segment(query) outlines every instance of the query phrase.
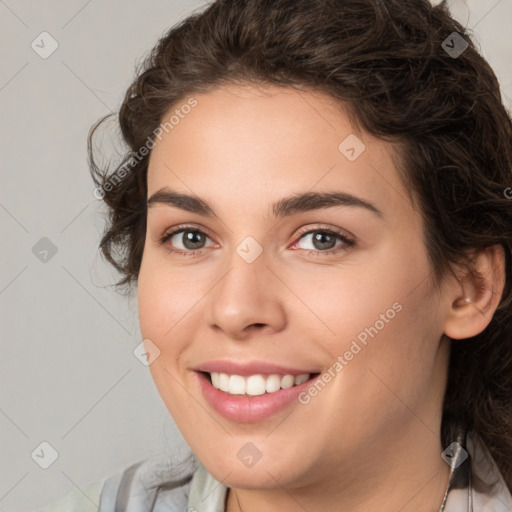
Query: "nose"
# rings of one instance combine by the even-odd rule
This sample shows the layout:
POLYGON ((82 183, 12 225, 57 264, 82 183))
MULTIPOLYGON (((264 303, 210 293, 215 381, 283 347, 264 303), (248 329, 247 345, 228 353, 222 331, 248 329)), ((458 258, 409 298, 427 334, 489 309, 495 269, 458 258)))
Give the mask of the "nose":
POLYGON ((206 321, 211 328, 222 332, 231 339, 244 340, 251 336, 251 333, 265 331, 269 334, 282 330, 286 324, 286 316, 283 299, 286 290, 268 266, 268 261, 264 252, 253 261, 249 263, 234 250, 232 255, 225 260, 219 273, 219 279, 207 296, 206 321))

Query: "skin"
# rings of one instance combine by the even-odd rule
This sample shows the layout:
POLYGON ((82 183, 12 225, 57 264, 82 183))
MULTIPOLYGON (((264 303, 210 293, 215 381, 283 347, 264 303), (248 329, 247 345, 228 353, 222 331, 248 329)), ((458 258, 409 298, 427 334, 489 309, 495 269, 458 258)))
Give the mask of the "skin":
POLYGON ((393 146, 353 127, 343 107, 319 92, 282 88, 226 85, 212 92, 194 95, 198 103, 151 151, 148 173, 148 198, 163 187, 205 199, 217 215, 211 218, 161 203, 148 208, 146 240, 138 284, 139 315, 142 334, 159 348, 160 354, 149 367, 159 392, 185 439, 209 472, 230 489, 226 511, 331 511, 430 512, 439 508, 448 482, 450 466, 441 458, 440 424, 449 353, 449 337, 466 338, 481 332, 488 324, 501 296, 504 280, 502 251, 496 247, 478 254, 474 264, 486 277, 482 287, 467 272, 448 278, 436 289, 423 240, 423 220, 411 203, 395 169, 393 146), (372 326, 396 301, 403 307, 306 406, 297 402, 265 420, 247 425, 228 420, 213 411, 202 394, 192 369, 211 359, 256 360, 327 371, 363 329, 372 326), (347 191, 372 203, 383 213, 382 218, 363 208, 339 205, 275 219, 270 205, 287 195, 310 191, 347 191), (182 232, 161 246, 158 239, 183 223, 207 234, 202 248, 194 252, 184 244, 182 232), (335 237, 334 255, 303 233, 311 229, 337 229, 356 242, 350 247, 335 237), (337 148, 349 134, 355 134, 367 147, 355 161, 349 161, 337 148), (238 255, 236 247, 249 235, 261 245, 262 254, 250 264, 238 255), (249 469, 236 456, 247 442, 253 443, 263 456, 249 469), (171 248, 195 254, 171 253, 171 248))

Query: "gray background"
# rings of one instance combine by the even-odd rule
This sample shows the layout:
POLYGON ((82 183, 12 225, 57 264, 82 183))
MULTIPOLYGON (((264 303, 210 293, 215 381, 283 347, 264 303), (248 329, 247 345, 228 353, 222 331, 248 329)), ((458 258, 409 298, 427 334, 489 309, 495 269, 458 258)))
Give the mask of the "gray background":
MULTIPOLYGON (((135 66, 164 31, 207 1, 154 0, 148 1, 91 0, 49 1, 0 0, 0 37, 1 59, 0 78, 1 146, 0 233, 2 244, 2 263, 0 267, 1 354, 0 359, 0 512, 30 511, 55 500, 79 486, 110 475, 145 457, 185 445, 159 396, 147 368, 132 353, 141 340, 135 298, 116 294, 111 285, 117 277, 96 251, 104 223, 101 204, 94 196, 86 159, 86 136, 91 125, 102 115, 117 109, 133 76, 135 66), (59 45, 55 52, 44 59, 30 46, 34 39, 43 53, 51 48, 50 38, 39 35, 46 30, 59 45), (38 446, 45 440, 58 452, 58 458, 45 470, 39 466, 51 452, 38 446), (43 236, 49 239, 58 251, 45 254, 43 236)), ((505 102, 512 108, 512 0, 452 0, 453 14, 465 25, 472 27, 481 50, 499 77, 505 102)))

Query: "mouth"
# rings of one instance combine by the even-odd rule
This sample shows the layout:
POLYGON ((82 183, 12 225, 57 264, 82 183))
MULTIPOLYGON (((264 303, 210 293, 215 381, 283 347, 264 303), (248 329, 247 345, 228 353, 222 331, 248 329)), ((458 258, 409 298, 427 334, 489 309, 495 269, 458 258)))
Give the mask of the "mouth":
POLYGON ((320 376, 320 372, 294 374, 282 373, 242 375, 220 372, 198 371, 194 372, 198 379, 200 387, 204 397, 210 406, 223 417, 232 421, 244 423, 251 423, 261 421, 274 415, 279 412, 294 406, 302 406, 297 396, 309 386, 320 376))

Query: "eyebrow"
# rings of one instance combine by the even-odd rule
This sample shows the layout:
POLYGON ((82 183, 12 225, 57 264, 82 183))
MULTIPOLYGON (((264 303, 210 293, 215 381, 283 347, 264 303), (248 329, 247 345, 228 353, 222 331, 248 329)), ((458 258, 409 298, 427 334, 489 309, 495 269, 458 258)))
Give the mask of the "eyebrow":
MULTIPOLYGON (((380 218, 384 217, 383 213, 372 203, 362 198, 346 192, 336 191, 330 192, 308 192, 295 194, 281 199, 276 202, 272 205, 272 210, 275 217, 285 217, 309 211, 339 206, 349 206, 363 208, 371 212, 380 218)), ((165 187, 155 192, 148 200, 147 203, 148 208, 160 204, 176 207, 186 211, 209 217, 216 216, 214 210, 205 200, 193 195, 182 194, 165 187)))

